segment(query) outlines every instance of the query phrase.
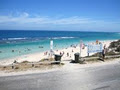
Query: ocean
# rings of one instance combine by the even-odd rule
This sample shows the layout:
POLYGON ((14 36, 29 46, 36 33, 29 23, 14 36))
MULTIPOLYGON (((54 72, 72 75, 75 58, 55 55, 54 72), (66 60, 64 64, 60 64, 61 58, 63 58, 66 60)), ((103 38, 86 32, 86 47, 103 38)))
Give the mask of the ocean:
POLYGON ((73 44, 79 44, 81 39, 86 45, 89 42, 99 40, 115 40, 120 39, 120 33, 114 32, 89 32, 71 31, 44 31, 26 30, 0 30, 0 60, 5 60, 3 59, 11 58, 27 54, 41 52, 49 51, 50 49, 50 40, 53 39, 54 44, 53 48, 56 50, 57 49, 61 49, 66 48, 73 44))

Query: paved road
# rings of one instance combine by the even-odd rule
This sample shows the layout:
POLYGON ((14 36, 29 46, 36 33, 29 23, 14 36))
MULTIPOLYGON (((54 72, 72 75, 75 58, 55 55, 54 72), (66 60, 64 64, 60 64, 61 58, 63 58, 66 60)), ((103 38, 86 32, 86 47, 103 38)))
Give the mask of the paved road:
POLYGON ((120 63, 115 63, 113 64, 105 65, 92 67, 78 68, 71 68, 67 70, 63 69, 55 71, 53 71, 46 73, 32 74, 26 75, 12 76, 0 77, 0 90, 120 90, 120 63))

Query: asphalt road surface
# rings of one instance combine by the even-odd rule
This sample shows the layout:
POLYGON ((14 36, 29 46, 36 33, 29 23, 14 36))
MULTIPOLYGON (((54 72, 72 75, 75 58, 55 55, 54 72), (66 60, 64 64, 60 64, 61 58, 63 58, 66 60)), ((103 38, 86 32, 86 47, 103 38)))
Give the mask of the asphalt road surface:
POLYGON ((24 75, 10 76, 0 77, 0 90, 120 90, 120 63, 115 63, 113 64, 103 65, 91 67, 79 68, 75 68, 71 69, 71 68, 66 70, 62 69, 55 71, 48 72, 44 73, 40 73, 34 74, 24 75))

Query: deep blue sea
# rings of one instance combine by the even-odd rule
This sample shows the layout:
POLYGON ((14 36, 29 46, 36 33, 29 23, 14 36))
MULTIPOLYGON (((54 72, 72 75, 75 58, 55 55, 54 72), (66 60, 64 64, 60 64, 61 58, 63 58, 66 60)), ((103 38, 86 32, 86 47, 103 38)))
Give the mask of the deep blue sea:
POLYGON ((32 31, 24 30, 25 31, 19 30, 0 30, 0 60, 7 59, 5 58, 10 58, 14 57, 31 53, 39 52, 43 52, 49 50, 50 48, 49 43, 50 45, 50 40, 53 39, 54 45, 54 49, 60 49, 65 48, 71 45, 72 44, 79 44, 80 40, 87 44, 88 42, 98 40, 113 40, 120 39, 120 33, 115 32, 109 33, 111 32, 89 32, 71 31, 34 31, 36 30, 32 31), (14 49, 14 53, 13 51, 14 49), (44 48, 41 48, 42 47, 44 48))

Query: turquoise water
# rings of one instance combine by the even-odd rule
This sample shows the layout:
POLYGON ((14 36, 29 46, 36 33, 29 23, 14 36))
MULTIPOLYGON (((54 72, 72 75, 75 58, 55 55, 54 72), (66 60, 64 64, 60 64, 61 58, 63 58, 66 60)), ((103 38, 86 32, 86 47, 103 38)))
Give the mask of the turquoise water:
POLYGON ((120 33, 116 33, 98 32, 84 32, 62 31, 58 31, 60 32, 54 31, 0 31, 0 60, 1 60, 14 57, 23 55, 31 53, 40 52, 44 52, 49 50, 50 48, 49 43, 50 45, 50 40, 52 37, 54 44, 54 49, 60 49, 68 47, 73 44, 79 44, 80 40, 84 40, 82 41, 87 44, 87 42, 98 40, 113 40, 120 39, 120 33), (44 48, 39 48, 42 47, 44 48))

